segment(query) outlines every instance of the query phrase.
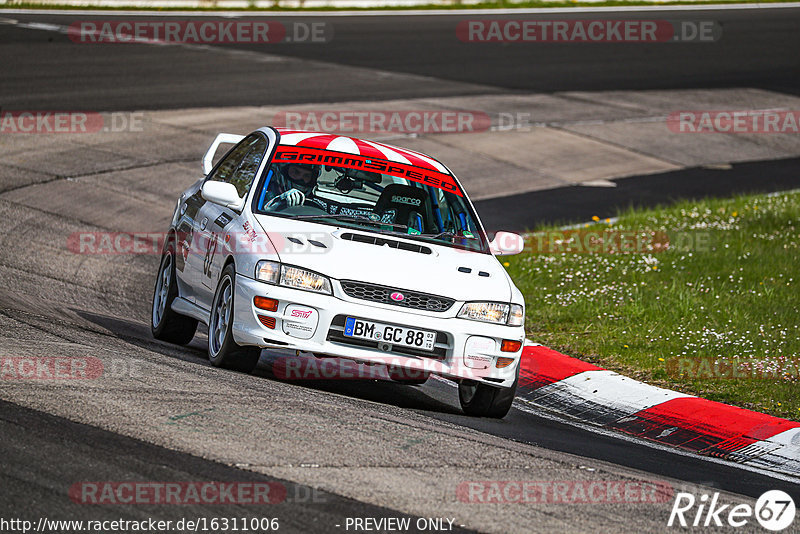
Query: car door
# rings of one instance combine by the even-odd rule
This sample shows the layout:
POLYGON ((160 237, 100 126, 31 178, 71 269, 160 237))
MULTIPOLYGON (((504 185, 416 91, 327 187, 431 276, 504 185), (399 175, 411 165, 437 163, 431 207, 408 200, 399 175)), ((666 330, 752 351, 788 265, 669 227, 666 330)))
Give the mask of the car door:
MULTIPOLYGON (((224 260, 224 236, 240 213, 212 202, 204 201, 196 217, 196 244, 192 268, 197 274, 201 283, 197 289, 197 304, 206 309, 210 309, 211 303, 224 260)), ((209 175, 207 180, 231 183, 235 186, 240 198, 244 198, 248 193, 256 177, 267 150, 268 142, 264 134, 254 133, 242 140, 218 165, 209 175)))
POLYGON ((199 276, 190 266, 193 259, 193 247, 195 246, 196 228, 196 219, 200 209, 207 202, 202 198, 199 185, 194 190, 185 193, 180 197, 179 212, 179 218, 176 224, 177 237, 175 255, 176 272, 181 296, 191 302, 196 302, 197 288, 203 285, 199 276))

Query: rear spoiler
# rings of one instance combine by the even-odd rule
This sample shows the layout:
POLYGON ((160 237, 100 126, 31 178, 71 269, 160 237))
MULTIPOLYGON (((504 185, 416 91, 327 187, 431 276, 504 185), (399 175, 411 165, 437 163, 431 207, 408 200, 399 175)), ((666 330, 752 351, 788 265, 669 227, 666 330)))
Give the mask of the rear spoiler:
POLYGON ((243 135, 224 133, 219 133, 208 149, 203 158, 202 163, 203 171, 205 175, 208 175, 213 168, 213 159, 220 144, 238 144, 244 137, 243 135))

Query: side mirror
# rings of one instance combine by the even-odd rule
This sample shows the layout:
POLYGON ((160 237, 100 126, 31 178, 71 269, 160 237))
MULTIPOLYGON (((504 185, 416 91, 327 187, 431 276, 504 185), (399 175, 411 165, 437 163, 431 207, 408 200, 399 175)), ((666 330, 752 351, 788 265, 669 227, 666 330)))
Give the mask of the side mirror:
POLYGON ((206 200, 238 211, 242 208, 244 200, 239 198, 237 189, 233 184, 225 182, 213 181, 209 180, 204 183, 201 190, 201 196, 206 200))
POLYGON ((489 243, 491 252, 496 255, 513 255, 518 254, 524 250, 524 238, 518 234, 504 231, 498 231, 493 240, 489 243))

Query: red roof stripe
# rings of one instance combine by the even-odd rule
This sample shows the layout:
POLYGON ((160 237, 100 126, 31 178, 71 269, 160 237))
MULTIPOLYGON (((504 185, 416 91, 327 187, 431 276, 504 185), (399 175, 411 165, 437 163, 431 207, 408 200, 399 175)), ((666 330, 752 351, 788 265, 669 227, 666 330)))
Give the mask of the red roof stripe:
POLYGON ((364 142, 359 139, 353 139, 359 149, 361 155, 367 157, 373 157, 381 159, 386 159, 386 156, 381 152, 372 146, 364 142))
POLYGON ((301 146, 305 147, 314 148, 327 149, 328 145, 338 137, 338 136, 327 134, 320 134, 312 137, 307 138, 297 143, 296 142, 296 146, 301 146))
MULTIPOLYGON (((282 135, 311 133, 316 134, 293 144, 297 146, 325 149, 338 138, 348 139, 354 142, 358 147, 361 155, 368 157, 387 159, 387 156, 378 149, 359 139, 346 136, 342 136, 321 132, 312 132, 304 130, 293 130, 281 128, 276 129, 282 135)), ((407 159, 410 164, 424 169, 447 173, 446 167, 433 158, 424 154, 415 151, 374 141, 369 142, 397 153, 407 159)))

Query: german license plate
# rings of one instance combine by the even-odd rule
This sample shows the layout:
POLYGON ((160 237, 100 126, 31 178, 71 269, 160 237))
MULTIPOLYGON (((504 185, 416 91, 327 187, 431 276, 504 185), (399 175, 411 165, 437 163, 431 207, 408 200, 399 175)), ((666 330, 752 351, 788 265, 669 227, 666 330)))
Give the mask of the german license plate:
POLYGON ((437 332, 409 328, 348 317, 345 323, 344 336, 386 343, 428 351, 433 351, 437 332))

